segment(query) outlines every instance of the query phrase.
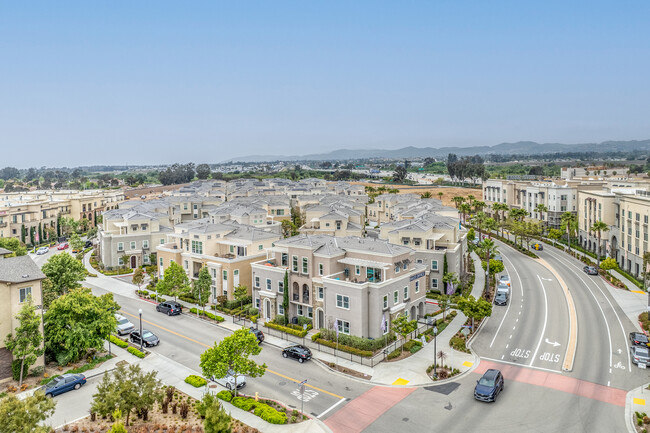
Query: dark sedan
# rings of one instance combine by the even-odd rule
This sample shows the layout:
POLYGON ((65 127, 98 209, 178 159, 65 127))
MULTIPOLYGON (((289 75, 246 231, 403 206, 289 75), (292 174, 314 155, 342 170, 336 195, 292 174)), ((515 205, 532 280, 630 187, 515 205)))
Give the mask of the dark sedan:
POLYGON ((142 344, 147 347, 157 346, 160 342, 157 336, 148 330, 143 330, 141 339, 139 330, 135 330, 130 333, 130 340, 135 344, 140 344, 141 340, 143 341, 142 344))
POLYGON ((310 360, 312 356, 311 351, 307 348, 301 345, 295 345, 284 348, 282 353, 283 357, 288 358, 292 358, 297 359, 301 364, 305 361, 310 360))
POLYGON ((583 268, 584 272, 588 274, 589 275, 598 275, 598 269, 594 266, 590 266, 588 265, 583 268))
POLYGON ((257 339, 259 344, 261 344, 264 340, 264 335, 262 331, 251 326, 249 329, 255 335, 257 339))
POLYGON ((477 382, 474 393, 474 395, 477 400, 489 402, 495 402, 498 396, 504 390, 504 380, 500 371, 495 369, 488 369, 481 378, 477 382))
POLYGON ((54 378, 45 386, 43 390, 46 396, 51 397, 64 393, 71 390, 76 390, 86 383, 86 377, 82 374, 64 374, 54 378))
POLYGON ((636 332, 632 332, 629 334, 629 338, 633 346, 647 347, 649 344, 649 340, 647 336, 643 333, 636 332))

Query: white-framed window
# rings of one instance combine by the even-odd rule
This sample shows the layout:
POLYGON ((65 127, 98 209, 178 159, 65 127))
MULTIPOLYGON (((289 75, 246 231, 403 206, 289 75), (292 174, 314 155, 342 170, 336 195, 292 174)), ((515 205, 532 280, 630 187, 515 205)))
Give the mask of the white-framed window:
POLYGON ((349 309, 349 305, 350 305, 349 301, 349 297, 347 296, 337 294, 337 307, 340 308, 349 309))
POLYGON ((355 265, 355 275, 360 275, 360 267, 359 265, 355 265))
POLYGON ((272 282, 270 278, 267 278, 266 281, 266 289, 269 291, 273 290, 272 289, 272 282))
POLYGON ((224 295, 227 299, 228 293, 228 292, 227 288, 224 288, 223 291, 223 297, 224 295))
POLYGON ((212 273, 212 277, 215 278, 217 277, 216 273, 216 269, 213 268, 211 269, 212 273))
POLYGON ((163 259, 164 258, 160 257, 159 262, 159 266, 162 267, 163 267, 163 259))
POLYGON ((401 268, 399 264, 396 264, 394 269, 395 273, 399 273, 401 268))
POLYGON ((416 281, 415 284, 415 293, 419 293, 420 288, 419 287, 419 281, 416 281))
POLYGON ((278 304, 278 314, 283 315, 284 315, 284 308, 281 302, 279 303, 278 304))
POLYGON ((225 269, 223 272, 222 270, 222 276, 224 281, 227 281, 228 277, 228 273, 225 269))
POLYGON ((298 272, 298 256, 294 256, 296 255, 292 256, 292 271, 294 272, 298 272))
POLYGON ((383 298, 383 307, 384 309, 388 308, 388 295, 384 295, 383 298))
POLYGON ((257 310, 258 309, 260 308, 260 299, 258 298, 256 298, 255 302, 257 310))
POLYGON ((403 270, 408 270, 408 265, 405 261, 403 265, 403 270))
POLYGON ((184 260, 184 269, 188 269, 189 268, 189 264, 187 260, 184 260))
POLYGON ((282 281, 278 281, 278 292, 280 293, 284 293, 284 282, 282 281))
POLYGON ((281 266, 288 266, 288 255, 286 253, 282 253, 281 258, 281 266))
POLYGON ((136 241, 132 241, 131 240, 130 245, 131 250, 135 250, 136 248, 136 241))
POLYGON ((258 245, 258 250, 261 250, 259 251, 263 250, 263 245, 258 245))
POLYGON ((19 288, 19 303, 23 303, 28 298, 26 297, 31 297, 32 292, 32 288, 30 287, 19 288))
POLYGON ((260 278, 259 276, 255 276, 255 287, 258 288, 260 287, 260 278))
POLYGON ((160 245, 163 245, 164 244, 164 240, 162 237, 160 240, 160 245))
POLYGON ((436 271, 438 270, 438 261, 436 260, 432 260, 431 263, 431 270, 436 271))
POLYGON ((313 308, 311 307, 307 307, 307 317, 309 318, 313 318, 313 308))
POLYGON ((303 306, 301 305, 297 305, 297 315, 299 316, 303 316, 303 306))
POLYGON ((124 251, 124 246, 123 242, 119 242, 117 245, 117 251, 124 251))
POLYGON ((118 264, 119 266, 123 266, 124 264, 123 258, 121 257, 119 257, 118 260, 118 264))
POLYGON ((324 288, 322 287, 318 287, 317 290, 318 295, 318 299, 321 300, 324 298, 324 288))
POLYGON ((350 334, 350 324, 348 321, 338 320, 337 319, 338 328, 339 333, 350 334))
POLYGON ((323 275, 323 270, 324 268, 322 263, 319 263, 319 275, 323 276, 321 275, 323 275))
POLYGON ((397 304, 399 301, 399 291, 395 290, 397 291, 394 291, 394 297, 393 295, 394 300, 394 304, 397 304))
POLYGON ((436 278, 432 278, 431 281, 431 287, 434 288, 438 288, 438 279, 436 278))
POLYGON ((409 298, 408 287, 407 285, 403 290, 403 295, 404 293, 403 299, 405 299, 405 300, 409 298))
POLYGON ((143 240, 143 248, 145 249, 149 248, 149 241, 147 240, 143 240))
POLYGON ((390 322, 388 319, 386 322, 386 328, 383 332, 383 335, 389 334, 388 333, 390 329, 390 322))
POLYGON ((202 242, 193 240, 192 239, 191 244, 192 253, 199 254, 203 254, 202 242))
POLYGON ((308 258, 304 257, 302 259, 302 273, 304 274, 308 274, 308 258))

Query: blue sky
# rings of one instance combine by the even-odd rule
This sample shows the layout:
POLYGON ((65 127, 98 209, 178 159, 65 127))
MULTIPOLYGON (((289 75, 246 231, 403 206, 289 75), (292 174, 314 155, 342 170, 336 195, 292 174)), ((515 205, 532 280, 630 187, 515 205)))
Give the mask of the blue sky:
POLYGON ((647 24, 650 1, 568 2, 351 1, 167 2, 2 2, 0 12, 0 166, 69 166, 95 164, 153 164, 179 162, 218 162, 236 156, 255 154, 305 154, 343 148, 382 148, 487 145, 524 140, 567 143, 650 138, 650 28, 647 24))

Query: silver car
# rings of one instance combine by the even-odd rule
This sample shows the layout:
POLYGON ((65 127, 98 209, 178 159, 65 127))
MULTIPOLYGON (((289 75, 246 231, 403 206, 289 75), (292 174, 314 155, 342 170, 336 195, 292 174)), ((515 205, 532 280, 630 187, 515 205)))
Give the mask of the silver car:
POLYGON ((234 389, 236 385, 238 389, 243 388, 246 384, 246 376, 237 374, 237 375, 230 369, 226 376, 221 378, 216 378, 212 377, 211 380, 215 382, 229 390, 234 389))
POLYGON ((130 334, 134 329, 135 331, 135 326, 126 318, 125 317, 115 313, 115 317, 117 321, 117 331, 118 335, 123 335, 130 334))
POLYGON ((40 247, 36 252, 37 255, 43 255, 48 253, 49 252, 49 248, 47 247, 40 247))
POLYGON ((630 349, 632 359, 632 363, 636 365, 641 365, 648 366, 650 363, 650 351, 647 347, 633 346, 630 349))
POLYGON ((500 276, 499 283, 507 284, 507 285, 511 283, 511 282, 510 278, 508 274, 504 274, 500 276))

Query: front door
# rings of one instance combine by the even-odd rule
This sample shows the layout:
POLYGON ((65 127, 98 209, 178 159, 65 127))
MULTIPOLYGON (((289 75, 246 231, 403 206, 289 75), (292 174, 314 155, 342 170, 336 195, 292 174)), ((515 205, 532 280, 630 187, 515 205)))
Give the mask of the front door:
POLYGON ((266 320, 270 320, 271 318, 271 304, 269 299, 268 298, 265 302, 265 316, 266 320))
POLYGON ((317 328, 320 329, 324 328, 324 314, 323 310, 319 309, 318 308, 317 315, 317 328))
POLYGON ((233 287, 237 287, 239 284, 239 270, 234 270, 233 273, 233 287))
POLYGON ((135 255, 133 257, 132 255, 130 259, 131 261, 131 268, 134 269, 137 267, 137 259, 135 255))

